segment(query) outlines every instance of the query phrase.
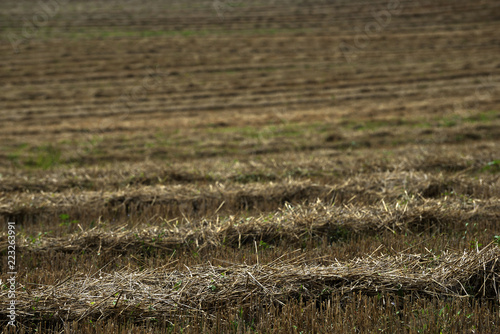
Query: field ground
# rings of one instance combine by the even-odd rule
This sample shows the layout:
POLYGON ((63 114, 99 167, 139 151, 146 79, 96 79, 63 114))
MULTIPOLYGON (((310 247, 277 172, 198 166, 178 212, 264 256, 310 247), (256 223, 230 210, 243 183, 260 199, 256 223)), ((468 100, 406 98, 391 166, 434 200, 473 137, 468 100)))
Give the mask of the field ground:
POLYGON ((0 321, 3 334, 16 332, 8 323, 8 223, 16 222, 16 292, 17 332, 92 333, 368 333, 492 333, 500 331, 500 247, 500 41, 500 4, 493 0, 321 1, 278 0, 269 2, 217 1, 58 1, 47 7, 41 2, 7 0, 0 3, 0 81, 0 250, 3 256, 0 321))

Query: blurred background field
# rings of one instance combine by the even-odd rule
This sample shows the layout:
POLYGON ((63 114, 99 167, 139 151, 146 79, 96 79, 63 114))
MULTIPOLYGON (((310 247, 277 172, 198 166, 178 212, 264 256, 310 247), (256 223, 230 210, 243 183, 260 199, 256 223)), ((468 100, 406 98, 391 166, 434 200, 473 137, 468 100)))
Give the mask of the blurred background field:
MULTIPOLYGON (((474 1, 301 1, 297 0, 253 1, 1 1, 0 5, 0 204, 2 276, 7 272, 7 221, 17 222, 18 331, 102 333, 151 332, 317 333, 321 332, 490 333, 499 331, 498 255, 500 204, 500 93, 500 4, 492 0, 474 1)), ((7 309, 0 310, 0 322, 7 323, 7 309)), ((0 298, 7 303, 7 287, 2 287, 0 298)))

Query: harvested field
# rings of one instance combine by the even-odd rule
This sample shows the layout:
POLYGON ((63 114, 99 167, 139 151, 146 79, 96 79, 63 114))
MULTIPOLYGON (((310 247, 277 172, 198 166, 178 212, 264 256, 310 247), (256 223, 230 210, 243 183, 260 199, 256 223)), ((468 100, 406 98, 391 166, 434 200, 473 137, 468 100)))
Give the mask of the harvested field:
POLYGON ((159 1, 155 0, 43 2, 6 0, 0 4, 0 78, 3 90, 0 99, 0 250, 1 254, 0 325, 3 333, 457 333, 491 333, 500 332, 500 266, 500 58, 500 5, 492 0, 321 1, 159 1), (9 309, 15 301, 15 323, 9 309))

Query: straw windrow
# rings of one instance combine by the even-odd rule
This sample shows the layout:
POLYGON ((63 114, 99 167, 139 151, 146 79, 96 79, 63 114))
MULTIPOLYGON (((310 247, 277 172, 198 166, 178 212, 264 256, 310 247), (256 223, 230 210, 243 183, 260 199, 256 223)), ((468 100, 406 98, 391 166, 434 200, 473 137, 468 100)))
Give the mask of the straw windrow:
POLYGON ((393 256, 369 256, 345 262, 336 262, 329 266, 320 266, 304 263, 300 256, 283 261, 277 260, 266 265, 238 265, 219 262, 174 271, 168 263, 164 267, 139 271, 120 270, 112 272, 98 270, 91 274, 79 273, 58 284, 51 286, 29 287, 18 295, 18 311, 36 321, 45 319, 49 316, 67 321, 87 319, 101 319, 109 317, 132 317, 136 321, 157 318, 167 319, 178 312, 211 318, 218 307, 232 311, 242 307, 251 307, 251 303, 285 305, 290 299, 317 300, 331 297, 337 294, 349 296, 353 291, 368 295, 387 293, 425 297, 472 297, 499 300, 500 267, 497 262, 500 255, 500 248, 491 245, 480 250, 461 253, 448 253, 437 256, 433 254, 400 254, 393 256), (220 300, 227 301, 221 306, 220 300))
POLYGON ((16 221, 31 224, 44 217, 50 219, 60 214, 68 214, 75 219, 82 217, 97 220, 98 216, 113 217, 125 217, 129 215, 147 217, 157 216, 160 212, 163 217, 170 218, 186 215, 190 217, 201 217, 219 212, 249 211, 254 212, 275 210, 287 202, 293 203, 312 202, 319 198, 324 202, 347 203, 362 205, 373 205, 383 200, 390 202, 409 196, 417 196, 432 199, 448 194, 469 197, 480 200, 500 196, 499 178, 494 175, 485 175, 479 179, 475 180, 463 175, 454 176, 429 174, 420 172, 384 172, 348 178, 336 185, 320 184, 309 181, 284 180, 280 182, 258 183, 243 185, 218 183, 201 186, 179 184, 171 186, 162 185, 133 187, 108 192, 72 190, 48 194, 14 193, 7 198, 0 199, 0 214, 16 221))
MULTIPOLYGON (((163 221, 160 226, 131 229, 124 227, 115 227, 110 230, 97 226, 90 230, 59 238, 45 236, 33 241, 26 239, 17 246, 20 250, 76 252, 101 249, 107 251, 122 252, 143 247, 165 249, 176 249, 184 245, 194 245, 199 248, 224 246, 237 247, 254 240, 262 240, 267 243, 290 242, 298 243, 305 237, 320 240, 325 237, 331 242, 342 240, 358 235, 379 233, 386 230, 396 233, 417 233, 431 229, 435 231, 459 231, 465 228, 465 222, 478 222, 481 228, 492 227, 498 220, 500 203, 495 200, 486 201, 432 200, 423 200, 413 199, 402 203, 390 204, 383 203, 367 207, 357 207, 350 205, 338 205, 326 204, 320 201, 311 204, 294 206, 287 204, 279 211, 272 214, 243 218, 235 216, 179 222, 179 220, 163 221)), ((0 243, 5 250, 7 240, 5 235, 0 243)))

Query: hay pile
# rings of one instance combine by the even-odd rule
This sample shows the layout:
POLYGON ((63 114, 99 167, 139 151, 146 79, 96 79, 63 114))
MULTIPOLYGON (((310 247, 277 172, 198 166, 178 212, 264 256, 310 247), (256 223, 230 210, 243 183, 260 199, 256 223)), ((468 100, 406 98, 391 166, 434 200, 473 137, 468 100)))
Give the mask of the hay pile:
MULTIPOLYGON (((395 256, 382 255, 375 257, 369 256, 345 262, 336 262, 329 266, 318 266, 305 263, 300 256, 284 261, 278 259, 266 265, 241 265, 221 263, 225 266, 209 264, 178 271, 172 269, 174 262, 160 268, 141 271, 122 270, 114 272, 106 272, 104 268, 89 274, 79 273, 53 286, 26 287, 16 294, 18 315, 34 320, 50 319, 79 320, 89 317, 94 319, 116 316, 141 321, 153 318, 167 318, 179 313, 210 317, 216 310, 249 307, 256 303, 260 305, 285 305, 290 298, 308 300, 331 298, 332 294, 348 296, 352 291, 370 295, 381 293, 392 293, 396 295, 406 295, 446 297, 471 297, 500 300, 499 290, 500 274, 500 248, 491 244, 481 250, 469 251, 461 253, 446 253, 440 256, 432 254, 399 254, 395 256)), ((5 300, 7 292, 2 290, 0 297, 5 300)), ((1 309, 0 314, 5 317, 6 309, 1 309)))

